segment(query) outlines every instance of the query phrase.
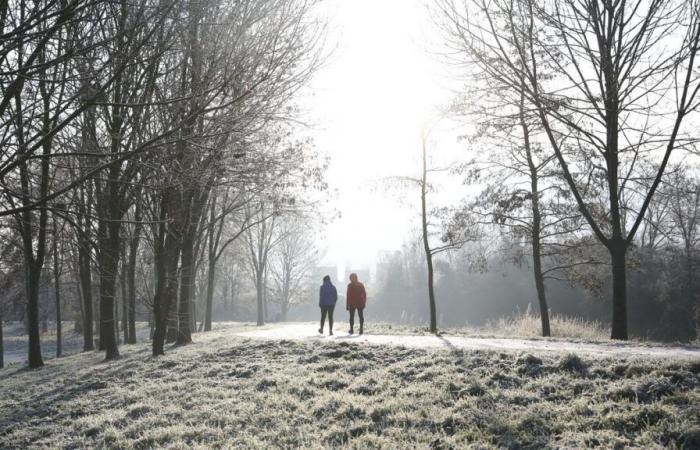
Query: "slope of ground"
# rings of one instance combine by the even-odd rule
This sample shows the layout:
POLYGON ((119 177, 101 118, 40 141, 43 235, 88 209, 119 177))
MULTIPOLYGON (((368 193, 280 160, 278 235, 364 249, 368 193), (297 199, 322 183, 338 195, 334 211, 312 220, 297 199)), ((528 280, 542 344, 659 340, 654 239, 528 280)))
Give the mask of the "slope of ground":
POLYGON ((670 361, 648 358, 592 357, 558 353, 531 354, 518 351, 493 351, 355 344, 347 340, 322 338, 299 340, 250 339, 240 336, 240 327, 195 335, 196 344, 169 350, 165 357, 151 358, 148 343, 122 347, 122 360, 106 364, 99 353, 80 354, 49 361, 45 368, 31 371, 15 367, 0 371, 0 448, 205 448, 491 448, 700 448, 700 362, 685 359, 670 361))

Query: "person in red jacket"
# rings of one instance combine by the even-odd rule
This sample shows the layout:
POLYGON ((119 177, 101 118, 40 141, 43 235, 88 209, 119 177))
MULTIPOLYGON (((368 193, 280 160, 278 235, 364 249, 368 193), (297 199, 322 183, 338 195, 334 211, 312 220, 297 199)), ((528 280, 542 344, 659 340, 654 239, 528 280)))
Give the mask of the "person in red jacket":
POLYGON ((357 274, 353 273, 350 276, 350 282, 347 287, 346 304, 346 308, 350 313, 350 328, 349 333, 354 334, 354 321, 355 311, 357 310, 359 316, 360 324, 359 335, 363 334, 364 318, 363 313, 366 303, 366 293, 364 285, 360 282, 358 280, 357 274))

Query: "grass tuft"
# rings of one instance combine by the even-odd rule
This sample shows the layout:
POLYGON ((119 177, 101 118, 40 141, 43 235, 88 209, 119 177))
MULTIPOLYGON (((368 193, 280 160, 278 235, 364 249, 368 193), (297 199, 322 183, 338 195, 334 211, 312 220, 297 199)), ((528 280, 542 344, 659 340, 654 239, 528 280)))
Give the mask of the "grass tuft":
POLYGON ((581 359, 577 354, 570 353, 563 356, 560 360, 558 366, 559 369, 576 375, 581 377, 585 377, 588 372, 588 367, 581 359))

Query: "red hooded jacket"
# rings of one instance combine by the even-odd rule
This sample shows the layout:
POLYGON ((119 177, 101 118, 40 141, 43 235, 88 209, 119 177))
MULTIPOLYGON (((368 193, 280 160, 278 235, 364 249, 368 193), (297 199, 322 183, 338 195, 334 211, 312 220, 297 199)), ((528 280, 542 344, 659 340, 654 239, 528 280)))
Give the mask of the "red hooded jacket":
POLYGON ((359 309, 363 309, 366 304, 366 293, 365 288, 363 284, 359 282, 355 283, 349 283, 347 287, 346 304, 346 309, 354 308, 359 309))

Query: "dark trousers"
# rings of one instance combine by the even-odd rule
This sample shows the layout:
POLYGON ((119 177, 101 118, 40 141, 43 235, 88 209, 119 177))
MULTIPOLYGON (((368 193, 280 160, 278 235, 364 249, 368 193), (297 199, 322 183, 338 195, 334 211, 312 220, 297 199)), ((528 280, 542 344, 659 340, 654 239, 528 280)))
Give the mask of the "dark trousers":
POLYGON ((321 330, 323 329, 326 317, 328 315, 329 332, 333 330, 333 318, 334 304, 329 306, 321 306, 321 319, 320 326, 321 330))
POLYGON ((355 313, 356 309, 359 317, 360 325, 360 330, 363 330, 364 321, 363 312, 363 308, 352 308, 352 306, 349 310, 350 314, 350 329, 354 331, 354 323, 355 313))

